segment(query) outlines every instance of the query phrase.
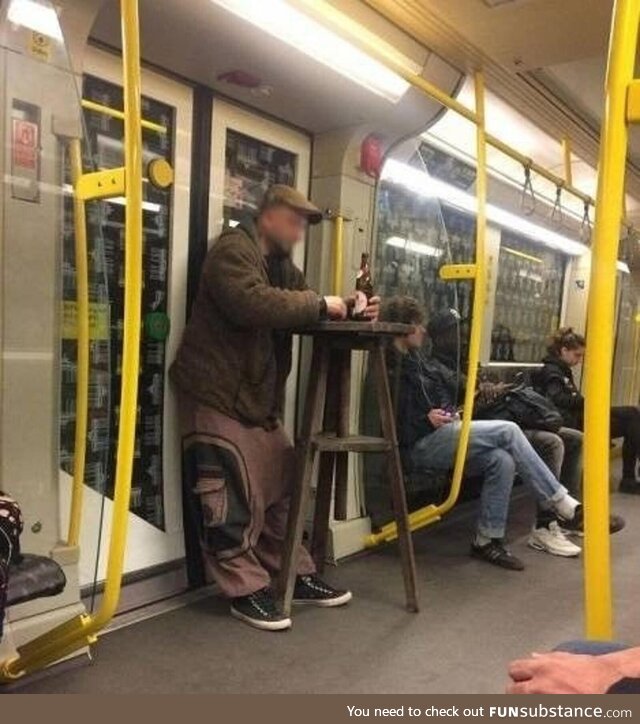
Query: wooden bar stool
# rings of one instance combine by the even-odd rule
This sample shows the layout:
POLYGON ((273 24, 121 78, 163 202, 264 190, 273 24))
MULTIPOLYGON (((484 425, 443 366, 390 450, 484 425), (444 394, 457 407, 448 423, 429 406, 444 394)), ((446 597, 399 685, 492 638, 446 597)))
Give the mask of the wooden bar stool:
POLYGON ((399 543, 407 610, 418 612, 415 560, 409 525, 405 489, 385 357, 385 345, 392 337, 411 333, 412 326, 391 323, 346 321, 342 322, 323 322, 295 332, 301 335, 311 335, 313 339, 313 353, 300 438, 297 450, 297 471, 290 509, 278 589, 283 612, 290 614, 297 567, 297 553, 302 540, 315 463, 319 455, 318 481, 311 548, 311 553, 320 571, 324 566, 333 484, 335 478, 334 517, 340 520, 347 517, 347 496, 348 452, 386 452, 388 457, 388 470, 399 543), (351 435, 349 429, 349 414, 351 359, 352 351, 367 350, 374 375, 383 436, 379 438, 351 435))

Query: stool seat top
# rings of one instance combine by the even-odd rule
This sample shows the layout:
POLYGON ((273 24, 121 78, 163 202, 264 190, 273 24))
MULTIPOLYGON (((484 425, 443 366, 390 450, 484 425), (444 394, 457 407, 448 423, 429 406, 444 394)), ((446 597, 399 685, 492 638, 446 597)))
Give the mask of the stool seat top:
POLYGON ((324 321, 303 327, 295 328, 292 333, 300 335, 326 335, 365 336, 369 337, 384 336, 396 336, 413 334, 414 326, 399 323, 383 322, 371 322, 347 320, 348 321, 324 321))

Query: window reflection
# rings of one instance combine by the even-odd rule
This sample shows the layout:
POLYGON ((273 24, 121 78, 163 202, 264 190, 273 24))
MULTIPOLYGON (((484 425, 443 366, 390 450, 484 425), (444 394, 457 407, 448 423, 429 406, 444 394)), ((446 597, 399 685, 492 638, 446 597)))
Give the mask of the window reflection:
POLYGON ((383 297, 399 294, 413 296, 425 307, 428 317, 443 309, 455 308, 461 315, 461 335, 464 355, 470 326, 473 287, 470 281, 446 282, 439 277, 439 270, 444 264, 472 262, 474 258, 475 242, 475 220, 472 216, 441 205, 437 200, 420 197, 393 183, 384 181, 379 190, 375 260, 376 286, 383 297))
POLYGON ((491 360, 497 362, 509 362, 530 363, 539 362, 544 356, 548 336, 559 327, 565 266, 566 260, 564 255, 523 239, 507 231, 502 231, 495 299, 495 307, 491 346, 491 360))

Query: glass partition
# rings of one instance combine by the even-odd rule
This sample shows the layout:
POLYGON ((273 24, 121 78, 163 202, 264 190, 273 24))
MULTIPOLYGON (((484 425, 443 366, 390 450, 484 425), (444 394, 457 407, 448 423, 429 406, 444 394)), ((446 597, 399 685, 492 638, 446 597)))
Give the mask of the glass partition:
POLYGON ((468 198, 473 201, 471 188, 475 180, 475 170, 467 164, 442 154, 425 143, 420 143, 406 165, 395 161, 390 177, 379 181, 374 256, 377 288, 383 297, 395 295, 409 295, 418 300, 425 310, 427 319, 440 311, 453 308, 460 314, 461 358, 466 359, 469 332, 471 321, 473 285, 470 281, 442 281, 439 272, 442 265, 470 263, 474 262, 476 225, 474 215, 452 205, 429 193, 429 179, 468 193, 468 198), (421 193, 403 183, 404 173, 423 175, 425 185, 421 193))
MULTIPOLYGON (((457 311, 460 318, 457 362, 459 375, 465 372, 468 359, 468 344, 472 314, 473 282, 469 280, 445 281, 440 276, 441 267, 451 264, 472 264, 475 260, 475 167, 448 156, 418 138, 397 149, 386 162, 377 191, 372 255, 374 285, 383 300, 395 295, 407 295, 416 299, 424 309, 426 322, 439 312, 452 309, 457 311)), ((367 510, 375 527, 391 519, 384 456, 366 455, 364 459, 364 478, 367 510)), ((442 499, 448 486, 447 476, 411 474, 405 478, 409 507, 413 509, 442 499)), ((379 435, 377 426, 379 418, 372 381, 369 374, 365 379, 362 401, 362 427, 366 434, 379 435)), ((390 349, 388 358, 392 387, 398 361, 390 349)), ((419 354, 425 359, 431 352, 428 338, 419 354)))
POLYGON ((559 327, 567 256, 503 230, 501 234, 501 240, 495 294, 495 307, 491 339, 491 362, 539 363, 544 358, 548 337, 559 327))

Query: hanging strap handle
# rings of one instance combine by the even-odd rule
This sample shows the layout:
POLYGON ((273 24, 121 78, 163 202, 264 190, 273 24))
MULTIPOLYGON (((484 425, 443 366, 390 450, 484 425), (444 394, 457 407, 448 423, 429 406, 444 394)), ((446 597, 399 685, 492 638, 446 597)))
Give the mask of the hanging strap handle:
POLYGON ((585 200, 584 205, 584 210, 580 233, 581 240, 584 242, 589 242, 591 239, 592 226, 590 216, 590 202, 585 200))
POLYGON ((536 208, 537 202, 531 179, 531 162, 529 161, 524 164, 524 175, 525 177, 521 197, 521 207, 525 215, 529 216, 533 214, 536 208))
POLYGON ((564 187, 564 183, 559 183, 556 188, 556 193, 554 205, 550 216, 551 220, 561 225, 563 221, 562 193, 564 187))

